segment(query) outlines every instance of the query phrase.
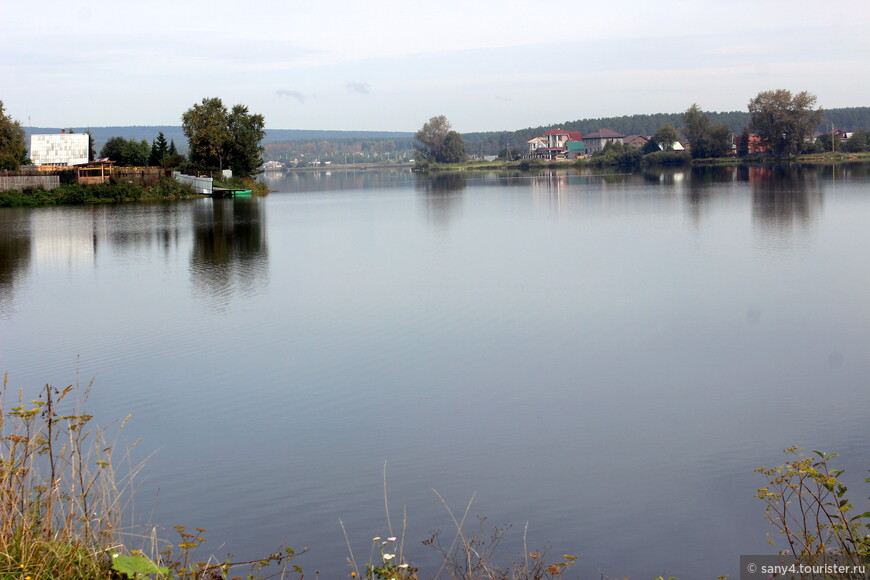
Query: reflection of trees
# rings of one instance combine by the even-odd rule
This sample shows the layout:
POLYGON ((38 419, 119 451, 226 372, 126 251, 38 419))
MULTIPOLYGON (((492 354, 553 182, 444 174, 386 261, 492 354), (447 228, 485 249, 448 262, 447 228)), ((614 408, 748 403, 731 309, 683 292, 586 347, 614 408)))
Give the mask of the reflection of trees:
POLYGON ((388 169, 360 170, 315 170, 287 172, 266 172, 260 177, 273 191, 280 192, 339 191, 393 186, 397 183, 411 179, 410 172, 406 169, 388 169))
POLYGON ((194 243, 190 268, 195 291, 207 294, 220 305, 224 305, 238 288, 243 294, 254 293, 266 284, 268 273, 268 257, 265 232, 264 207, 257 198, 222 199, 203 200, 194 207, 194 243))
POLYGON ((11 312, 14 301, 14 291, 16 284, 29 269, 31 260, 31 241, 30 218, 32 210, 28 208, 12 208, 2 210, 0 217, 0 318, 4 317, 11 312))
POLYGON ((462 191, 466 188, 467 180, 466 174, 450 172, 452 173, 426 174, 417 174, 416 190, 422 193, 428 221, 437 226, 447 228, 462 199, 462 191))
POLYGON ((763 167, 749 167, 748 177, 752 193, 752 211, 754 219, 764 227, 765 232, 778 238, 789 235, 795 224, 807 226, 811 220, 815 211, 822 205, 818 182, 818 173, 815 168, 792 165, 774 165, 763 167))
POLYGON ((696 224, 700 218, 706 204, 711 198, 713 189, 717 184, 726 183, 731 183, 735 181, 736 170, 735 166, 695 166, 690 169, 688 184, 688 210, 696 224))

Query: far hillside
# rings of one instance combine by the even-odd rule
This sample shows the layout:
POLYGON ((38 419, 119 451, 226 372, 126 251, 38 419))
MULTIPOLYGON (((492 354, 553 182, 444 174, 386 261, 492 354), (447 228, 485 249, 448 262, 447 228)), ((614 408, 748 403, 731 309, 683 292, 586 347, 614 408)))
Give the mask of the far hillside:
MULTIPOLYGON (((626 135, 635 134, 649 136, 655 133, 658 129, 667 124, 679 129, 682 124, 682 113, 672 113, 640 114, 627 116, 584 119, 512 131, 467 133, 463 134, 469 153, 487 155, 500 153, 509 145, 513 150, 524 149, 529 140, 551 129, 562 129, 580 132, 586 134, 604 128, 608 128, 626 135)), ((870 107, 850 107, 824 110, 824 122, 817 127, 818 132, 830 131, 832 122, 836 128, 851 131, 862 129, 870 131, 870 107)), ((728 125, 734 133, 739 134, 749 125, 749 112, 733 111, 731 112, 705 112, 714 123, 728 125)))
MULTIPOLYGON (((265 159, 290 163, 339 163, 408 161, 414 156, 413 147, 414 134, 419 127, 407 132, 267 129, 264 141, 265 159)), ((664 125, 669 124, 678 129, 682 124, 682 112, 628 115, 616 117, 590 118, 516 130, 464 133, 468 153, 475 155, 496 155, 509 147, 515 152, 525 151, 527 141, 551 129, 559 128, 587 134, 607 127, 626 135, 638 134, 648 136, 653 134, 664 125)), ((98 153, 109 138, 116 137, 152 142, 161 131, 168 141, 174 141, 179 152, 187 153, 187 140, 180 126, 110 126, 106 127, 23 127, 28 135, 32 133, 59 133, 63 129, 78 133, 90 131, 95 141, 95 148, 98 153)), ((830 131, 832 126, 849 131, 870 130, 870 107, 851 107, 824 110, 824 122, 817 127, 818 132, 830 131)), ((734 133, 741 133, 749 122, 749 113, 742 111, 725 112, 705 112, 714 122, 728 125, 734 133)))

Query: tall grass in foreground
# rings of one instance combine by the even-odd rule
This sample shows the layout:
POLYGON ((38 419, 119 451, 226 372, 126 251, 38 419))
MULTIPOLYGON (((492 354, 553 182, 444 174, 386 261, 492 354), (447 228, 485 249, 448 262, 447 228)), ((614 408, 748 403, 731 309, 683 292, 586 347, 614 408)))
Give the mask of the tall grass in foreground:
MULTIPOLYGON (((107 550, 118 544, 124 505, 121 498, 125 498, 138 468, 127 468, 122 478, 115 470, 115 440, 107 437, 109 431, 89 428, 92 416, 78 412, 67 398, 75 390, 71 385, 62 390, 46 385, 37 399, 24 401, 20 392, 17 397, 8 393, 8 377, 4 376, 0 397, 0 578, 67 578, 71 579, 105 577, 110 566, 107 550)), ((116 433, 123 429, 125 420, 115 425, 111 432, 116 433)))

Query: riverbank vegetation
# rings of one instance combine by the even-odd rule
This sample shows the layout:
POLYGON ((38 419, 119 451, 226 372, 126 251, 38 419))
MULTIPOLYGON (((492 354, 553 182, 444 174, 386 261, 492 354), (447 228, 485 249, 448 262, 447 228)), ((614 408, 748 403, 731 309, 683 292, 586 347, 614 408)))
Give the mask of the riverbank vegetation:
POLYGON ((172 178, 162 177, 155 184, 143 185, 126 181, 108 182, 102 184, 86 185, 75 183, 67 183, 52 189, 46 189, 42 187, 27 187, 21 190, 0 191, 0 207, 22 207, 95 203, 112 203, 136 201, 151 201, 181 199, 196 197, 195 192, 188 186, 182 184, 172 178))
MULTIPOLYGON (((173 545, 154 528, 137 527, 128 520, 136 478, 147 459, 135 460, 138 441, 127 447, 119 443, 129 417, 103 428, 97 427, 94 417, 81 410, 91 386, 43 387, 37 399, 29 400, 9 390, 6 376, 0 388, 0 577, 4 580, 69 579, 73 580, 167 578, 195 580, 234 578, 305 577, 297 558, 302 554, 284 545, 254 561, 236 562, 209 557, 202 559, 205 529, 174 526, 177 539, 173 545)), ((803 564, 822 564, 835 556, 853 564, 870 565, 870 511, 856 515, 840 479, 843 472, 832 467, 836 455, 817 452, 807 457, 796 448, 789 448, 789 460, 781 466, 757 469, 767 483, 756 494, 765 504, 768 519, 785 538, 790 552, 803 564)), ((506 568, 496 563, 495 549, 508 528, 473 530, 466 523, 474 497, 460 514, 454 513, 439 494, 454 524, 455 532, 442 540, 438 532, 421 543, 439 553, 442 563, 439 570, 418 571, 404 546, 405 526, 394 534, 384 487, 388 537, 373 536, 368 562, 356 561, 347 532, 349 578, 409 580, 419 578, 540 580, 561 577, 578 561, 576 556, 547 557, 545 551, 529 550, 523 533, 523 554, 506 568)))

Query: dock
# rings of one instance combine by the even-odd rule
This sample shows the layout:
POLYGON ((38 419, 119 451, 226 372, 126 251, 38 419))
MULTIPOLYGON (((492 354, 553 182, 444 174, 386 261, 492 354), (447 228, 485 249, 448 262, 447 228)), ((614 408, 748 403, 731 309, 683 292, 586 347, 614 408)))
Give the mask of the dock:
POLYGON ((211 195, 212 198, 237 197, 250 197, 252 194, 252 190, 248 189, 239 189, 229 188, 213 187, 211 195))

